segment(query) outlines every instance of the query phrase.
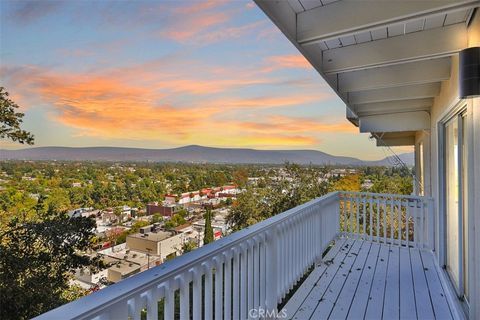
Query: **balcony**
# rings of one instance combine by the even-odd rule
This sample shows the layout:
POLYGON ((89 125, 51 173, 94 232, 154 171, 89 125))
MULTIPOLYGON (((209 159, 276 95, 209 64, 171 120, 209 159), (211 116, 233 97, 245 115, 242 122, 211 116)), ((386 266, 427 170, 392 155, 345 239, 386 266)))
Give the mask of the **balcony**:
POLYGON ((423 197, 365 193, 334 192, 287 211, 173 260, 42 315, 36 319, 175 319, 203 319, 292 318, 298 319, 391 318, 441 318, 449 319, 462 317, 451 300, 452 295, 434 255, 434 223, 432 199, 423 197))

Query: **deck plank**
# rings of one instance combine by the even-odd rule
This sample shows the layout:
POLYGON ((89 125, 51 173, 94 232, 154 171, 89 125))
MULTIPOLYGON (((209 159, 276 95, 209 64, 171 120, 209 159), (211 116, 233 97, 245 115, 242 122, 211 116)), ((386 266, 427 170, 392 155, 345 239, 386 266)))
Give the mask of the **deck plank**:
POLYGON ((454 302, 450 305, 451 297, 446 294, 444 290, 449 290, 442 282, 440 270, 435 263, 435 259, 432 252, 415 248, 400 247, 396 245, 381 244, 357 239, 340 238, 323 260, 330 263, 322 263, 314 269, 310 275, 285 306, 284 310, 292 316, 287 319, 410 319, 454 319, 450 308, 455 308, 454 302))
POLYGON ((400 310, 399 283, 399 249, 397 246, 391 245, 389 251, 389 259, 387 272, 386 279, 386 288, 384 301, 383 308, 383 319, 387 319, 390 320, 395 319, 399 319, 400 315, 399 308, 400 310))
POLYGON ((400 282, 400 319, 417 319, 416 310, 416 305, 414 288, 412 271, 411 267, 410 256, 409 248, 401 247, 399 256, 400 262, 399 276, 400 282))
POLYGON ((453 319, 448 303, 434 264, 434 258, 432 253, 426 251, 420 250, 420 255, 423 263, 425 275, 427 282, 436 320, 437 319, 453 319))
POLYGON ((410 249, 410 254, 412 269, 414 284, 415 296, 417 312, 417 319, 433 319, 434 315, 429 291, 426 280, 424 268, 421 259, 419 250, 415 248, 410 249))
MULTIPOLYGON (((375 267, 377 262, 379 251, 381 246, 377 243, 373 243, 364 266, 357 290, 356 290, 353 301, 347 316, 347 319, 363 319, 367 305, 368 301, 369 294, 371 287, 375 272, 375 267)), ((388 245, 387 247, 387 256, 388 254, 388 245)))
POLYGON ((310 318, 318 304, 323 295, 328 288, 331 282, 334 278, 341 264, 346 257, 356 240, 348 239, 341 248, 339 254, 335 257, 330 265, 328 265, 327 269, 319 281, 315 283, 314 287, 293 317, 293 319, 305 320, 310 318))
POLYGON ((381 319, 382 317, 384 300, 385 290, 386 277, 389 258, 389 252, 390 248, 386 245, 382 245, 380 249, 374 276, 370 292, 368 296, 368 302, 365 315, 365 319, 381 319))
POLYGON ((352 271, 348 276, 347 280, 338 297, 334 307, 330 315, 330 319, 345 319, 347 315, 351 305, 361 277, 366 262, 371 249, 379 244, 373 244, 370 242, 365 242, 361 249, 353 266, 352 271))
POLYGON ((365 241, 356 241, 352 247, 352 248, 339 268, 337 275, 330 284, 329 288, 322 297, 320 301, 311 318, 314 319, 324 319, 328 318, 333 308, 342 289, 346 282, 348 275, 352 272, 352 268, 356 260, 361 249, 364 245, 368 247, 368 243, 365 241))
MULTIPOLYGON (((315 284, 320 278, 324 273, 328 266, 328 265, 324 263, 320 263, 319 265, 316 265, 314 269, 311 273, 285 305, 282 310, 281 315, 285 314, 287 315, 285 319, 292 319, 295 313, 299 308, 313 288, 315 284)), ((321 261, 328 261, 335 258, 339 252, 346 240, 345 238, 336 239, 335 244, 329 251, 321 261)))

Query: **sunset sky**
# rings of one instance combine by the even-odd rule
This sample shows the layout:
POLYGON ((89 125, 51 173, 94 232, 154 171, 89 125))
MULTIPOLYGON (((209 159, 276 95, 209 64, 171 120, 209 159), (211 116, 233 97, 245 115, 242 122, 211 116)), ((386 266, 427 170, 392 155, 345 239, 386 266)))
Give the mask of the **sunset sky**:
MULTIPOLYGON (((345 106, 315 71, 254 3, 242 1, 227 2, 87 1, 54 2, 40 1, 30 2, 0 1, 0 85, 5 87, 26 114, 24 128, 35 134, 37 146, 111 146, 165 148, 194 144, 219 147, 244 147, 262 149, 316 149, 336 155, 354 156, 364 159, 378 159, 390 154, 379 148, 345 119, 345 106)), ((15 148, 20 146, 3 141, 0 147, 15 148)))

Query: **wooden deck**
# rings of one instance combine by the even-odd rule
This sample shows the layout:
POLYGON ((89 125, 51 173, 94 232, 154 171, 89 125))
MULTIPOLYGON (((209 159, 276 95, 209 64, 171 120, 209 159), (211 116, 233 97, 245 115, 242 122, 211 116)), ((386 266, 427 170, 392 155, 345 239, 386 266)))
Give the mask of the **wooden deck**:
POLYGON ((290 319, 454 319, 436 268, 432 252, 424 250, 374 243, 368 241, 339 238, 334 246, 285 305, 284 310, 290 319))

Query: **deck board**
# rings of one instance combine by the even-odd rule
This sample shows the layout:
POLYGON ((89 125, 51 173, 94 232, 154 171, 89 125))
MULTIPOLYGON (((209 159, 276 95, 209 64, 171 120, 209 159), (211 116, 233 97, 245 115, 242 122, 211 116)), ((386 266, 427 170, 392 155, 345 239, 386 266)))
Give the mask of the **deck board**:
POLYGON ((377 243, 357 239, 341 238, 336 240, 335 245, 317 266, 285 305, 284 310, 289 319, 422 319, 453 319, 451 311, 435 265, 433 254, 429 251, 377 243))
POLYGON ((354 298, 362 273, 364 266, 369 254, 372 247, 379 246, 365 241, 362 247, 353 266, 352 271, 349 275, 343 288, 340 294, 330 315, 331 319, 339 319, 346 318, 351 304, 354 298))
POLYGON ((399 258, 399 247, 395 246, 390 246, 389 252, 389 260, 387 269, 386 282, 386 286, 384 302, 383 307, 383 319, 390 320, 400 319, 400 300, 399 265, 400 267, 399 258))
POLYGON ((329 264, 326 270, 322 276, 315 284, 313 288, 293 317, 293 319, 303 320, 308 319, 311 317, 321 299, 335 277, 340 266, 355 242, 354 240, 348 239, 342 246, 340 249, 340 253, 329 264))
POLYGON ((436 319, 453 319, 449 306, 438 275, 434 264, 433 255, 429 252, 421 251, 420 253, 424 268, 424 272, 426 277, 434 312, 436 319))
POLYGON ((328 318, 346 281, 346 279, 351 272, 351 270, 361 249, 365 242, 356 241, 353 245, 352 248, 340 266, 336 276, 330 284, 329 288, 322 297, 320 302, 318 303, 317 307, 312 315, 312 319, 323 319, 328 318))
POLYGON ((369 291, 368 298, 368 304, 365 316, 366 319, 382 319, 385 288, 386 280, 386 276, 389 258, 389 246, 381 246, 375 269, 375 273, 370 292, 369 291))
POLYGON ((414 281, 415 297, 416 302, 417 314, 418 319, 430 319, 434 318, 434 314, 431 302, 430 294, 425 275, 425 271, 421 260, 420 253, 418 249, 411 249, 410 252, 411 261, 413 277, 414 281))
MULTIPOLYGON (((322 263, 315 267, 307 279, 303 282, 301 287, 296 291, 294 296, 288 300, 284 307, 285 310, 298 310, 303 302, 309 294, 315 284, 320 278, 328 267, 328 264, 322 263)), ((336 245, 330 249, 323 259, 325 261, 333 260, 339 252, 343 245, 346 239, 339 239, 336 243, 336 245)), ((289 314, 285 319, 292 319, 295 314, 289 314)))
POLYGON ((353 300, 348 314, 346 319, 363 319, 367 305, 370 291, 375 271, 375 267, 378 257, 380 245, 373 243, 366 262, 362 271, 362 275, 353 300))

